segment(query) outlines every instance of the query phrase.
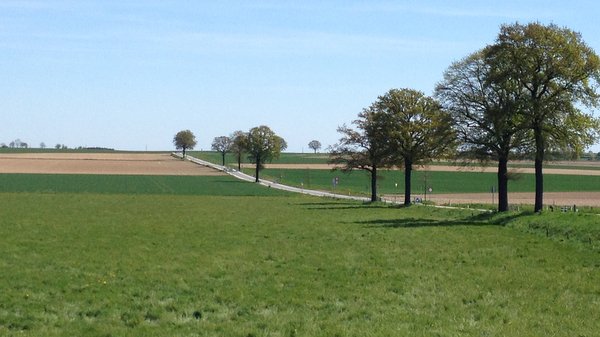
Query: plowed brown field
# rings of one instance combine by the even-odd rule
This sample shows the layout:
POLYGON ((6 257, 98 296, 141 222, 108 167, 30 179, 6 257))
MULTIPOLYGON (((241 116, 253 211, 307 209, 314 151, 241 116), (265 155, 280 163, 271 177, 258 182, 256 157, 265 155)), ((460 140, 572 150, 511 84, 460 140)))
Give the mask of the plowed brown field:
POLYGON ((194 175, 198 176, 221 175, 218 171, 175 158, 167 153, 161 154, 89 153, 29 153, 27 154, 0 154, 0 173, 25 173, 68 174, 96 174, 119 175, 194 175))

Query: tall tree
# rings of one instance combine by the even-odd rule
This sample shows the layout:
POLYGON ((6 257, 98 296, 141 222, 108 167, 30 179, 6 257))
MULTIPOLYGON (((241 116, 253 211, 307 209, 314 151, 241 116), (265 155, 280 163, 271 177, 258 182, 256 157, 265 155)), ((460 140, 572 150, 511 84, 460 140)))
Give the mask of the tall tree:
POLYGON ((308 143, 309 148, 313 149, 315 154, 321 147, 323 145, 317 140, 313 140, 308 143))
POLYGON ((186 154, 186 150, 191 149, 193 149, 196 144, 195 135, 189 130, 183 130, 179 132, 174 136, 173 140, 174 146, 175 144, 176 149, 182 149, 183 153, 183 157, 185 158, 186 154))
POLYGON ((251 128, 247 135, 246 150, 250 161, 256 165, 255 174, 255 182, 259 182, 259 172, 263 167, 265 162, 270 161, 275 158, 278 158, 282 150, 286 148, 287 144, 284 139, 277 135, 266 125, 251 128))
POLYGON ((241 163, 242 155, 246 152, 248 135, 244 131, 239 130, 232 133, 230 137, 232 141, 231 147, 231 151, 235 154, 237 160, 238 166, 238 171, 242 170, 241 169, 241 163))
POLYGON ((377 201, 377 177, 378 169, 390 166, 392 164, 391 159, 390 149, 388 145, 388 131, 385 127, 385 120, 377 109, 376 104, 372 104, 370 107, 366 108, 358 115, 358 119, 352 122, 357 128, 356 130, 345 125, 341 126, 336 130, 343 135, 337 143, 331 147, 329 163, 337 165, 342 165, 338 168, 344 172, 349 172, 355 169, 365 170, 370 173, 371 187, 371 201, 377 201))
POLYGON ((567 28, 561 28, 555 25, 543 25, 539 23, 531 23, 526 25, 516 24, 502 26, 495 44, 491 46, 486 58, 492 70, 491 80, 499 86, 503 86, 507 82, 517 81, 524 94, 520 110, 523 121, 532 134, 535 148, 535 204, 534 209, 537 213, 543 209, 543 165, 546 150, 553 146, 562 146, 574 149, 582 149, 592 144, 598 135, 598 120, 591 115, 581 111, 579 107, 585 106, 590 107, 599 105, 599 97, 595 89, 600 82, 600 58, 582 39, 581 35, 567 28))
POLYGON ((212 150, 216 151, 220 153, 222 157, 222 165, 225 166, 225 159, 226 153, 231 152, 232 140, 230 137, 224 136, 220 136, 214 138, 211 146, 212 150))
POLYGON ((423 164, 434 158, 441 158, 453 151, 455 147, 455 133, 452 127, 452 119, 449 113, 442 109, 439 103, 434 99, 417 90, 409 89, 391 89, 385 94, 379 97, 375 105, 377 110, 385 121, 384 130, 387 130, 387 146, 389 146, 393 161, 403 166, 405 173, 405 197, 404 204, 408 206, 411 202, 411 179, 413 166, 423 164))
POLYGON ((490 82, 490 67, 485 61, 486 48, 473 54, 451 65, 444 74, 444 80, 436 86, 436 95, 441 101, 445 109, 451 112, 460 145, 461 153, 469 158, 485 161, 494 160, 498 162, 497 178, 498 194, 498 212, 508 211, 508 162, 511 156, 524 151, 528 146, 525 130, 520 127, 521 122, 518 116, 520 97, 522 93, 517 82, 506 82, 501 86, 490 82))

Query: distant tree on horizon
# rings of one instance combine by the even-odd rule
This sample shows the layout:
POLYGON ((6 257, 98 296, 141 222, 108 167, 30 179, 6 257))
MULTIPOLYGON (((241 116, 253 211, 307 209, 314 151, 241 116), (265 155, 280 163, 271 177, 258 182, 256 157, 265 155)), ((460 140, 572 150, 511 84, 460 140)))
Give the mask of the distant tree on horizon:
POLYGON ((232 144, 232 140, 230 137, 224 136, 218 136, 220 137, 215 137, 212 143, 211 148, 211 149, 220 153, 222 157, 222 165, 225 166, 225 159, 226 153, 230 152, 231 150, 232 144))
POLYGON ((322 145, 318 140, 313 140, 308 143, 309 148, 313 149, 315 154, 318 150, 321 149, 322 145))
POLYGON ((196 142, 195 135, 189 130, 182 130, 177 133, 173 138, 173 142, 177 150, 182 149, 183 153, 183 159, 186 155, 186 150, 190 149, 190 150, 194 148, 197 143, 196 142))

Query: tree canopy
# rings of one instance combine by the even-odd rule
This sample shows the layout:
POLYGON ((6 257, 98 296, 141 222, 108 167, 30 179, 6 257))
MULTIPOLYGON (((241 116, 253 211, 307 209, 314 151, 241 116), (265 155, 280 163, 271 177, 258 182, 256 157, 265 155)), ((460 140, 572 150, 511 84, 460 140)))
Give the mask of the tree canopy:
POLYGON ((600 82, 600 59, 590 47, 586 45, 579 34, 567 28, 561 28, 555 25, 543 25, 539 23, 531 23, 526 25, 514 24, 502 26, 495 44, 489 47, 485 58, 491 69, 490 80, 497 87, 504 88, 516 83, 521 93, 519 107, 520 120, 525 128, 530 130, 534 146, 536 184, 535 211, 541 211, 543 204, 543 175, 542 166, 545 159, 545 151, 551 148, 567 147, 581 151, 597 139, 599 126, 598 120, 582 111, 581 107, 598 106, 599 98, 596 88, 600 82))
POLYGON ((238 166, 238 171, 241 170, 241 162, 242 156, 245 152, 247 147, 247 133, 239 130, 232 133, 230 137, 232 141, 231 146, 231 150, 235 155, 237 160, 238 166))
POLYGON ((259 182, 259 175, 260 169, 262 169, 265 162, 271 161, 275 158, 278 158, 280 154, 287 146, 287 144, 283 138, 279 136, 267 126, 262 125, 251 129, 250 130, 247 135, 245 146, 245 151, 247 152, 249 160, 256 165, 255 176, 256 182, 259 182))
POLYGON ((385 121, 384 128, 387 140, 384 144, 388 144, 392 163, 403 167, 405 172, 405 205, 411 205, 411 175, 414 165, 423 164, 434 158, 442 158, 453 152, 456 144, 452 118, 440 105, 436 100, 419 91, 405 88, 406 89, 391 89, 385 94, 379 97, 375 105, 378 112, 385 121))
POLYGON ((220 153, 222 157, 222 165, 225 166, 225 157, 226 153, 230 152, 232 145, 232 140, 230 137, 224 136, 214 137, 212 144, 211 145, 211 149, 220 153))
POLYGON ((317 140, 313 140, 308 143, 308 147, 315 151, 313 152, 316 153, 320 148, 321 150, 322 145, 320 141, 317 140))
POLYGON ((444 80, 436 86, 436 95, 441 101, 445 109, 451 114, 460 146, 460 152, 463 158, 480 160, 484 161, 493 160, 498 162, 497 180, 498 188, 498 211, 508 211, 508 162, 511 157, 528 150, 530 143, 527 138, 526 132, 521 126, 522 122, 518 113, 522 92, 515 81, 507 82, 500 86, 490 81, 491 71, 490 65, 486 63, 485 56, 487 49, 483 49, 451 65, 444 74, 444 80))
POLYGON ((181 130, 183 131, 179 131, 174 137, 173 140, 174 146, 175 144, 176 149, 182 149, 183 153, 183 157, 185 158, 186 154, 186 150, 191 149, 193 149, 196 144, 196 142, 195 135, 189 130, 181 130))
POLYGON ((346 172, 356 169, 364 170, 370 173, 371 179, 371 201, 377 201, 377 169, 387 167, 393 165, 391 159, 390 148, 387 142, 389 130, 385 128, 385 122, 378 110, 376 104, 373 104, 369 107, 364 109, 352 123, 356 126, 356 130, 345 125, 338 127, 338 131, 342 135, 337 144, 333 145, 330 150, 330 156, 329 163, 339 166, 339 169, 346 172))

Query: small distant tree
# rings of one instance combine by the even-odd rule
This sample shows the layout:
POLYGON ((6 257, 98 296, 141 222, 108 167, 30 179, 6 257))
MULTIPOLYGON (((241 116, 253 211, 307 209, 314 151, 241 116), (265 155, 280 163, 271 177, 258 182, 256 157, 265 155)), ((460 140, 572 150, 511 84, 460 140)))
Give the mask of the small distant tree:
POLYGON ((189 130, 182 130, 177 133, 173 138, 173 142, 177 150, 178 149, 182 149, 183 153, 183 159, 186 155, 186 150, 193 149, 196 144, 195 135, 189 130))
POLYGON ((314 153, 316 153, 320 148, 321 150, 322 144, 317 140, 313 140, 308 144, 309 148, 310 148, 314 150, 314 153))
POLYGON ((231 152, 235 154, 237 160, 238 166, 238 171, 242 170, 241 169, 241 161, 242 155, 246 152, 247 146, 248 134, 240 130, 233 133, 230 137, 232 141, 231 148, 231 152))
POLYGON ((45 149, 46 148, 46 144, 43 142, 40 143, 40 148, 43 149, 45 149))
POLYGON ((220 137, 215 137, 213 141, 211 146, 212 150, 216 151, 220 153, 222 157, 222 165, 225 166, 225 159, 226 153, 231 152, 232 140, 230 137, 224 136, 218 136, 220 137))
POLYGON ((278 158, 282 150, 286 148, 287 145, 284 139, 277 135, 268 126, 264 126, 255 127, 250 130, 247 136, 246 150, 248 154, 248 159, 256 165, 255 176, 255 182, 259 182, 259 172, 263 167, 265 162, 270 161, 275 158, 278 158))

